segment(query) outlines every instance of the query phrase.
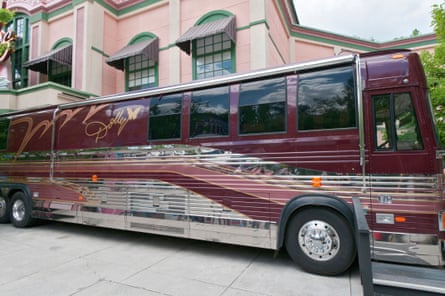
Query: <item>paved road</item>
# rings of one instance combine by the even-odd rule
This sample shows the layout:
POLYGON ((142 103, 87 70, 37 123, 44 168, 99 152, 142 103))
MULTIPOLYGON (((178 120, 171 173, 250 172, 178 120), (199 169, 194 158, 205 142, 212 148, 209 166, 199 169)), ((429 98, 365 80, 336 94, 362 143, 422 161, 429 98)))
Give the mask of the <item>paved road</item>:
POLYGON ((48 222, 28 229, 17 229, 9 225, 0 224, 0 295, 10 296, 17 295, 63 295, 73 295, 77 296, 94 295, 157 296, 162 295, 189 296, 246 296, 327 295, 332 296, 363 295, 357 266, 348 273, 335 277, 323 277, 309 274, 298 269, 283 251, 274 259, 274 252, 267 250, 219 244, 83 226, 48 222))

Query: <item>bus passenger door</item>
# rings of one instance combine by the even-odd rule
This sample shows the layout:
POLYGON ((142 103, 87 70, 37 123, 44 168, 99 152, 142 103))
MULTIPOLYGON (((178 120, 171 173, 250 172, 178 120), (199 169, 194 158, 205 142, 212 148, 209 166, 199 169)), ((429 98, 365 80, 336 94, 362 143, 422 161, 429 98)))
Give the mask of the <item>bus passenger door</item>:
POLYGON ((425 121, 427 115, 425 105, 416 94, 416 89, 407 88, 406 91, 396 92, 384 92, 365 94, 365 127, 367 155, 367 174, 369 178, 371 202, 367 215, 370 228, 373 232, 373 255, 375 259, 392 260, 389 256, 405 254, 409 253, 408 236, 401 234, 415 231, 420 226, 409 217, 419 210, 419 204, 412 202, 417 198, 432 194, 433 178, 429 177, 435 170, 435 155, 431 151, 431 141, 425 121))

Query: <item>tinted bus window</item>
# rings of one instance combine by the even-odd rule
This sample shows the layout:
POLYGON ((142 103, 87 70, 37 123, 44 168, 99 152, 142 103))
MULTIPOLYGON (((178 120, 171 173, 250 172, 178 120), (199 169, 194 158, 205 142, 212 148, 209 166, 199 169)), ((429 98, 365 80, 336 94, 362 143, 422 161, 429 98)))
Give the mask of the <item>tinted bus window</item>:
POLYGON ((190 130, 190 137, 217 136, 223 136, 228 135, 229 117, 229 87, 221 87, 212 89, 193 92, 191 101, 190 130))
POLYGON ((175 139, 181 137, 181 121, 182 99, 182 95, 176 95, 170 95, 159 98, 152 98, 150 105, 149 132, 149 140, 175 139))
POLYGON ((276 78, 274 79, 264 80, 246 83, 241 84, 240 90, 239 107, 239 130, 240 134, 258 133, 281 132, 286 131, 286 85, 285 78, 276 78))
POLYGON ((7 147, 7 139, 9 127, 9 119, 0 119, 0 150, 5 150, 7 147))
POLYGON ((374 115, 374 128, 376 148, 378 150, 419 150, 423 149, 423 144, 418 126, 418 122, 415 113, 410 93, 401 93, 399 94, 386 94, 373 97, 374 115))
POLYGON ((298 84, 298 130, 304 130, 333 129, 356 127, 354 79, 353 70, 351 66, 344 67, 331 69, 308 73, 300 74, 298 84))

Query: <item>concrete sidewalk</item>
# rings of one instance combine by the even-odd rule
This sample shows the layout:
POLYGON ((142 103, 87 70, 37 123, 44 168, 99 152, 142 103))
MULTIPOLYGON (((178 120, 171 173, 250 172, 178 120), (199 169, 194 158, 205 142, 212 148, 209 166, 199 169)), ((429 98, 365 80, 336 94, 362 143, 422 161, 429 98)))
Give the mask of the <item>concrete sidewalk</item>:
POLYGON ((325 277, 313 275, 302 271, 292 263, 284 251, 275 259, 274 251, 244 247, 165 237, 153 235, 68 224, 48 222, 28 229, 17 229, 10 225, 0 224, 0 294, 5 296, 22 295, 74 295, 78 296, 93 295, 122 295, 153 296, 158 295, 189 296, 264 296, 327 295, 331 296, 362 295, 359 272, 355 266, 349 273, 335 277, 325 277))

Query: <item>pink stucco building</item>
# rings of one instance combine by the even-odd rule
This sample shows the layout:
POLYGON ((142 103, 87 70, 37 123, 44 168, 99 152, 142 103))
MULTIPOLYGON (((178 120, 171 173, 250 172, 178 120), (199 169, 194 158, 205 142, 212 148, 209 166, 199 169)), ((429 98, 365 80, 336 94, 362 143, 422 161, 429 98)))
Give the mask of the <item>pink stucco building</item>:
POLYGON ((180 83, 192 80, 251 70, 353 52, 363 52, 393 48, 409 48, 417 51, 431 50, 437 42, 434 35, 427 35, 386 43, 377 43, 308 28, 298 22, 298 9, 291 0, 106 0, 48 0, 44 1, 26 0, 8 0, 5 7, 17 11, 14 20, 8 27, 17 33, 16 50, 9 62, 2 65, 4 73, 8 73, 9 86, 0 89, 0 110, 14 110, 40 105, 68 102, 144 88, 180 83))

